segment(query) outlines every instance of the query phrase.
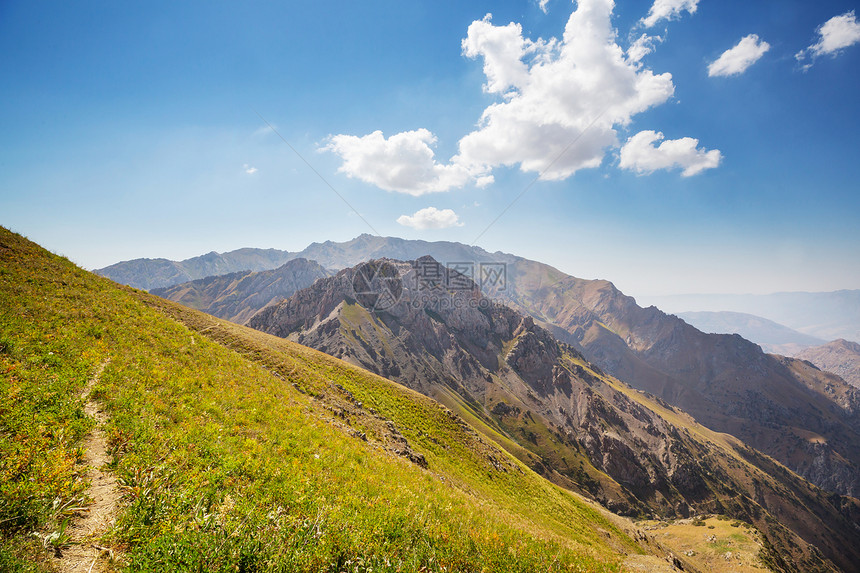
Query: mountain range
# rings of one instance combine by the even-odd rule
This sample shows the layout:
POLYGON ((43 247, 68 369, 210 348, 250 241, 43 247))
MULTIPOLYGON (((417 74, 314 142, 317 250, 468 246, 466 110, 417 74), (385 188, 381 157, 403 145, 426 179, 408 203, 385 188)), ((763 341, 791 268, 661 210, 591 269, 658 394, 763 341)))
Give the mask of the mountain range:
POLYGON ((734 435, 753 447, 767 453, 821 487, 847 495, 860 495, 860 394, 856 388, 799 360, 765 355, 758 346, 736 335, 706 334, 654 307, 642 308, 607 281, 578 279, 543 263, 450 242, 426 242, 364 235, 344 243, 314 243, 301 253, 304 258, 318 257, 327 266, 365 261, 377 256, 429 255, 447 267, 460 267, 466 277, 474 278, 485 295, 530 316, 560 340, 571 345, 600 368, 639 389, 649 392, 686 411, 709 428, 734 435))
POLYGON ((703 427, 686 414, 609 376, 528 316, 484 296, 470 278, 424 257, 415 264, 385 261, 323 277, 280 303, 269 304, 251 321, 299 316, 307 342, 339 343, 347 359, 379 367, 372 353, 388 356, 389 375, 434 388, 451 409, 384 378, 325 354, 96 277, 0 228, 0 393, 2 397, 0 447, 0 563, 4 569, 45 571, 71 565, 64 555, 97 544, 89 567, 141 570, 317 570, 354 564, 381 570, 641 571, 770 570, 792 572, 855 571, 860 560, 857 500, 828 494, 738 440, 703 427), (111 488, 114 520, 85 535, 76 523, 86 522, 94 487, 111 488), (90 483, 87 452, 101 439, 113 485, 90 483), (530 468, 619 510, 651 519, 637 523, 609 513, 541 479, 530 468), (300 301, 334 310, 322 321, 300 301), (81 387, 93 388, 91 397, 81 397, 81 387), (345 337, 334 336, 332 322, 345 337))
POLYGON ((677 313, 697 311, 725 311, 745 313, 760 316, 808 335, 828 341, 840 338, 860 342, 860 290, 841 290, 830 292, 787 292, 759 295, 735 294, 699 294, 652 296, 647 297, 648 304, 653 304, 668 312, 677 313))
POLYGON ((398 384, 314 350, 246 328, 96 276, 0 227, 0 554, 0 572, 106 571, 480 571, 704 571, 714 550, 745 571, 789 563, 795 554, 814 571, 838 571, 838 566, 798 538, 788 535, 784 553, 751 525, 709 516, 670 524, 674 537, 654 532, 546 481, 440 404, 398 384), (681 538, 706 529, 720 542, 682 542, 681 538))
MULTIPOLYGON (((442 401, 549 479, 570 488, 581 490, 622 512, 650 511, 680 514, 702 508, 705 501, 672 481, 686 472, 712 492, 707 472, 718 470, 727 490, 748 491, 750 485, 718 463, 691 470, 677 460, 702 455, 714 446, 675 438, 668 426, 647 422, 665 433, 650 434, 617 404, 639 392, 625 388, 625 383, 656 398, 632 399, 634 404, 653 413, 663 408, 662 420, 688 414, 706 429, 739 437, 751 453, 743 459, 772 476, 784 472, 767 454, 823 489, 855 497, 859 490, 858 389, 802 360, 764 354, 758 346, 737 335, 706 334, 655 307, 642 308, 607 281, 577 279, 540 262, 454 243, 413 241, 364 235, 344 243, 316 243, 294 256, 318 261, 329 271, 345 267, 352 275, 323 278, 281 302, 269 297, 263 306, 249 305, 241 310, 252 325, 289 337, 419 389, 442 401), (413 273, 425 263, 436 279, 453 276, 459 284, 475 283, 466 299, 490 301, 516 316, 475 315, 443 314, 431 305, 392 319, 389 311, 378 314, 380 299, 355 290, 355 265, 379 257, 391 257, 388 281, 387 299, 410 293, 400 279, 410 274, 399 260, 410 260, 413 273), (600 433, 587 411, 604 411, 610 420, 600 433), (573 402, 587 404, 578 416, 571 416, 574 391, 589 398, 573 402), (641 454, 652 450, 670 452, 669 461, 641 454), (483 320, 492 325, 492 336, 479 331, 483 320), (585 382, 590 375, 601 381, 594 389, 585 382), (566 375, 570 377, 570 396, 564 392, 566 375)), ((759 477, 753 498, 766 512, 789 520, 777 499, 794 499, 786 491, 799 491, 793 486, 771 486, 781 494, 764 494, 759 477)), ((835 496, 830 502, 842 518, 856 521, 852 500, 835 496)), ((233 289, 235 296, 247 298, 250 293, 233 289)), ((209 309, 229 318, 227 309, 209 309)), ((819 523, 810 529, 828 532, 819 523)))
POLYGON ((709 333, 738 334, 748 340, 760 345, 765 352, 790 356, 794 356, 803 349, 824 344, 826 340, 807 335, 767 319, 750 314, 724 311, 720 312, 700 311, 678 313, 677 316, 703 332, 709 333))
POLYGON ((327 269, 339 270, 370 259, 386 257, 404 260, 414 260, 427 254, 447 263, 484 261, 488 262, 513 260, 512 256, 501 253, 490 254, 479 248, 452 242, 432 242, 385 237, 363 234, 350 241, 313 243, 299 253, 269 249, 244 248, 222 254, 214 252, 181 261, 144 258, 121 262, 92 271, 116 282, 144 290, 167 287, 207 277, 243 271, 258 271, 271 270, 293 259, 304 258, 318 263, 327 269))
MULTIPOLYGON (((386 257, 401 260, 414 260, 427 254, 446 264, 461 262, 473 263, 488 262, 512 263, 519 258, 501 252, 489 253, 477 247, 442 241, 432 242, 385 237, 363 234, 350 241, 313 243, 300 252, 245 248, 222 254, 214 252, 182 261, 171 261, 164 259, 138 259, 118 263, 93 271, 117 282, 146 290, 165 287, 210 276, 242 271, 271 270, 292 259, 303 258, 315 261, 330 270, 339 270, 372 259, 386 257)), ((743 328, 749 339, 766 347, 768 351, 797 350, 793 346, 780 348, 786 338, 793 345, 797 336, 767 323, 756 327, 749 321, 765 319, 813 338, 799 337, 798 346, 815 345, 839 338, 860 342, 860 289, 818 293, 790 292, 765 295, 701 294, 651 296, 645 297, 646 305, 655 305, 664 311, 681 315, 694 312, 733 312, 759 317, 755 319, 726 315, 707 322, 699 322, 703 330, 721 333, 738 332, 743 328)), ((696 318, 687 314, 693 320, 704 320, 706 315, 699 314, 696 318)))
POLYGON ((225 253, 214 252, 180 261, 173 261, 161 258, 151 259, 145 258, 121 262, 93 271, 118 283, 145 290, 168 287, 177 284, 211 276, 227 274, 242 271, 256 271, 273 269, 296 257, 294 253, 272 249, 244 248, 225 253))

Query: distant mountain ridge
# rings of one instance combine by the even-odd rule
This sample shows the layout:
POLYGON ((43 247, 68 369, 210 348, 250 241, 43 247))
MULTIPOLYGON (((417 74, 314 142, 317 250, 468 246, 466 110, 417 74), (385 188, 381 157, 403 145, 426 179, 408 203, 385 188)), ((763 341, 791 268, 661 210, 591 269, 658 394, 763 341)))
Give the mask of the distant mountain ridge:
POLYGON ((243 248, 225 253, 212 252, 181 261, 173 261, 161 258, 157 259, 144 258, 121 262, 92 271, 116 282, 144 290, 163 288, 198 279, 242 271, 254 271, 271 270, 298 256, 294 253, 272 249, 243 248))
POLYGON ((446 265, 462 262, 467 263, 492 262, 514 262, 518 257, 500 252, 490 253, 479 247, 471 246, 455 242, 441 241, 430 242, 421 240, 409 240, 393 237, 383 237, 367 234, 363 234, 352 240, 340 243, 329 241, 322 243, 313 243, 296 255, 318 262, 327 268, 340 270, 371 259, 388 258, 404 261, 414 260, 427 255, 446 265))
POLYGON ((761 317, 746 313, 728 312, 700 311, 677 313, 678 317, 705 333, 728 334, 735 333, 761 346, 765 352, 779 354, 792 357, 805 348, 825 344, 825 340, 807 335, 785 326, 761 317))
POLYGON ((838 375, 856 387, 860 388, 860 344, 842 339, 839 339, 817 347, 808 348, 797 354, 796 358, 810 361, 821 369, 838 375))
POLYGON ((198 279, 242 271, 262 271, 274 269, 293 259, 302 258, 315 261, 330 270, 339 270, 370 259, 386 257, 402 260, 414 260, 427 254, 445 263, 485 261, 509 262, 517 258, 500 252, 492 254, 481 249, 453 242, 432 242, 385 237, 364 234, 352 240, 339 243, 331 241, 311 244, 301 252, 293 252, 270 249, 245 248, 221 254, 214 252, 181 261, 172 261, 165 259, 138 259, 121 262, 92 271, 116 282, 145 290, 168 287, 198 279))
POLYGON ((654 304, 665 311, 675 313, 697 311, 726 311, 747 313, 763 317, 801 332, 825 340, 842 338, 860 343, 860 290, 839 290, 831 292, 785 292, 763 295, 721 294, 698 294, 655 296, 647 297, 648 304, 654 304))
POLYGON ((258 272, 246 271, 208 277, 164 288, 156 288, 149 291, 153 294, 237 323, 242 324, 262 308, 289 297, 297 291, 310 286, 316 280, 332 274, 318 263, 302 258, 297 258, 289 261, 276 269, 258 272))

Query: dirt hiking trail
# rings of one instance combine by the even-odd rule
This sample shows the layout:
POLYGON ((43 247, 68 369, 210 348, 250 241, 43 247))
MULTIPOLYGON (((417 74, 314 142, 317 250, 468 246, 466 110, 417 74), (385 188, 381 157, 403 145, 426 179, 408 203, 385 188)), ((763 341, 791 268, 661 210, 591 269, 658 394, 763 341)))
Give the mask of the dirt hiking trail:
POLYGON ((71 545, 62 550, 61 555, 55 562, 60 573, 102 573, 113 571, 112 561, 114 557, 113 550, 98 544, 98 539, 107 532, 114 523, 119 505, 120 495, 115 476, 101 469, 109 462, 105 432, 102 427, 107 417, 96 402, 90 398, 90 394, 110 360, 102 363, 90 379, 81 396, 85 404, 84 409, 86 414, 97 421, 97 426, 83 439, 84 463, 87 469, 85 476, 91 483, 87 493, 94 501, 86 510, 70 524, 68 529, 71 545))

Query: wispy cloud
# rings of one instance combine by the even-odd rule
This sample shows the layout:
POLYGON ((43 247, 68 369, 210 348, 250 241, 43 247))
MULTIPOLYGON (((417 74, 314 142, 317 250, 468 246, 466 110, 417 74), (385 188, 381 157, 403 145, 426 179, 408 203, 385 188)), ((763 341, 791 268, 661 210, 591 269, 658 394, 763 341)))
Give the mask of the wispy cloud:
POLYGON ((458 216, 452 209, 444 209, 440 210, 434 207, 428 207, 418 211, 412 215, 402 215, 396 221, 401 225, 421 230, 432 229, 441 229, 464 225, 459 220, 458 216))
MULTIPOLYGON (((814 63, 815 58, 824 55, 836 55, 846 48, 860 42, 860 24, 856 19, 854 10, 834 17, 817 28, 818 41, 794 55, 800 63, 811 57, 814 63)), ((812 62, 803 66, 805 70, 812 66, 812 62)))
POLYGON ((255 173, 259 170, 255 167, 251 166, 247 163, 243 165, 244 172, 250 175, 256 174, 255 173))
POLYGON ((663 37, 659 36, 651 36, 643 33, 640 37, 631 43, 626 52, 628 60, 632 62, 638 62, 655 50, 655 44, 663 41, 663 37))
POLYGON ((662 20, 668 20, 679 19, 684 10, 691 14, 696 12, 699 0, 655 0, 649 11, 648 15, 640 21, 642 25, 649 28, 654 26, 662 20))
POLYGON ((683 170, 682 176, 687 177, 697 174, 705 170, 717 167, 721 161, 722 155, 719 150, 707 150, 698 147, 698 140, 689 137, 673 140, 665 140, 657 146, 656 142, 663 140, 663 134, 650 130, 646 130, 638 133, 630 138, 621 150, 619 166, 624 169, 633 170, 640 174, 648 174, 657 170, 678 168, 683 170))
POLYGON ((766 42, 762 40, 755 34, 750 34, 740 40, 738 44, 726 51, 716 60, 708 66, 708 75, 712 77, 719 76, 729 76, 741 74, 757 61, 770 49, 770 45, 766 42))
POLYGON ((266 124, 255 129, 252 135, 255 137, 268 137, 276 135, 277 127, 276 125, 270 125, 266 124))

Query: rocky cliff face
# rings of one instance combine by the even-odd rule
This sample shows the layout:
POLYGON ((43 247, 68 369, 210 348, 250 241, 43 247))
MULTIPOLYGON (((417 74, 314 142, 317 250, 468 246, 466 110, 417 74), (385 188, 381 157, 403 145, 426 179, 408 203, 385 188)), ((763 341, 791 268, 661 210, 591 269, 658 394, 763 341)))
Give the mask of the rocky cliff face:
POLYGON ((767 453, 825 489, 857 497, 860 493, 860 391, 835 377, 827 377, 797 360, 765 354, 760 347, 736 335, 705 334, 654 307, 642 308, 606 281, 587 281, 569 277, 535 293, 533 288, 513 286, 507 296, 516 306, 555 327, 555 332, 607 371, 634 386, 652 393, 688 412, 707 427, 735 435, 753 447, 767 453))
MULTIPOLYGON (((775 478, 759 466, 768 465, 740 443, 702 428, 686 415, 607 376, 570 345, 559 342, 529 316, 486 298, 472 281, 425 256, 411 264, 388 260, 372 261, 317 282, 280 303, 263 309, 248 322, 252 327, 305 344, 364 367, 458 408, 539 472, 565 486, 589 494, 615 510, 635 514, 686 515, 692 511, 721 511, 759 523, 776 544, 805 546, 786 526, 836 560, 841 546, 855 542, 857 527, 839 511, 855 506, 850 500, 834 503, 788 471, 775 478), (771 515, 779 515, 782 526, 771 515)), ((684 342, 686 324, 667 322, 651 310, 631 306, 629 300, 585 289, 580 293, 590 306, 572 306, 559 299, 555 316, 565 316, 570 338, 587 350, 605 348, 608 357, 623 349, 621 361, 632 360, 631 367, 644 369, 677 399, 697 390, 648 365, 644 357, 672 364, 673 347, 684 342), (597 311, 625 316, 633 312, 640 330, 628 328, 622 333, 598 319, 597 311)), ((800 551, 793 556, 812 570, 817 568, 800 551)), ((756 356, 752 366, 768 367, 767 359, 756 356)), ((716 375, 722 366, 716 361, 708 375, 716 375)), ((734 340, 720 340, 733 350, 734 340)), ((707 375, 698 384, 708 387, 707 375)))

